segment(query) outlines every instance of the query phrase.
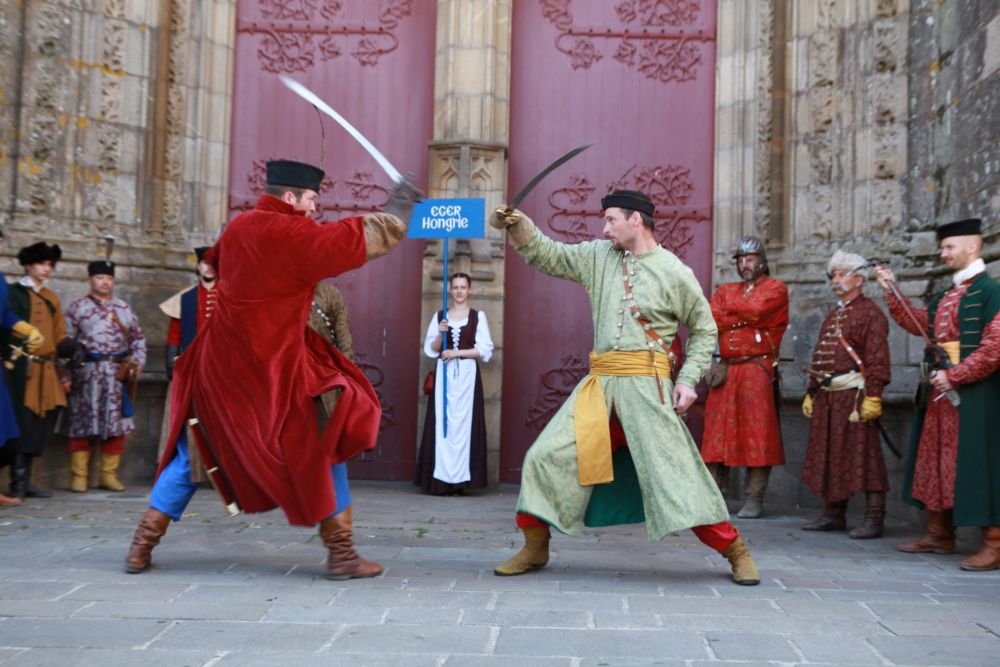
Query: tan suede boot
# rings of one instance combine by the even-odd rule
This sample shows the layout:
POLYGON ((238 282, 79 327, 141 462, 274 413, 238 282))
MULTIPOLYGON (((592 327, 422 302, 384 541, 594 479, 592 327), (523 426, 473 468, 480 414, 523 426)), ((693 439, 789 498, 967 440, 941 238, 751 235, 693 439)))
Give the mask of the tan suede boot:
POLYGON ((121 492, 126 490, 117 477, 117 470, 120 464, 121 454, 107 454, 102 452, 101 457, 101 461, 100 488, 116 492, 121 492))
POLYGON ((130 574, 141 573, 151 566, 151 552, 159 543, 161 538, 165 533, 170 521, 170 516, 150 507, 143 517, 135 532, 131 546, 125 562, 125 571, 130 574))
POLYGON ((329 551, 327 566, 327 578, 333 580, 345 580, 355 578, 368 578, 378 576, 384 572, 384 568, 380 565, 362 558, 354 549, 352 542, 352 504, 338 514, 323 520, 319 527, 319 534, 329 551))
POLYGON ((737 514, 737 518, 759 518, 762 512, 763 500, 768 484, 771 470, 771 466, 748 467, 745 495, 746 499, 743 506, 737 514))
POLYGON ((71 473, 70 490, 77 493, 86 493, 88 489, 90 451, 75 451, 70 453, 70 469, 71 473))
POLYGON ((760 577, 758 569, 751 555, 748 547, 741 537, 737 537, 721 554, 728 559, 732 567, 732 576, 735 583, 747 586, 760 584, 760 577))
POLYGON ((882 534, 884 521, 886 496, 884 492, 870 492, 866 494, 866 510, 864 515, 864 519, 862 524, 849 532, 849 537, 853 539, 871 539, 880 537, 882 534))
POLYGON ((802 525, 800 528, 807 531, 841 531, 846 529, 846 517, 847 501, 829 501, 823 500, 823 511, 820 517, 812 521, 802 525))
POLYGON ((549 559, 549 544, 551 535, 549 526, 521 529, 524 534, 525 543, 523 548, 509 560, 493 569, 496 576, 511 576, 523 574, 529 571, 542 568, 546 565, 549 559))
POLYGON ((927 533, 922 537, 914 541, 897 544, 896 548, 901 551, 909 553, 925 553, 948 554, 955 553, 955 528, 952 522, 952 509, 940 511, 927 511, 927 533))
POLYGON ((983 541, 980 550, 974 555, 960 563, 961 569, 969 571, 988 571, 1000 569, 1000 527, 986 527, 982 529, 983 535, 983 541))

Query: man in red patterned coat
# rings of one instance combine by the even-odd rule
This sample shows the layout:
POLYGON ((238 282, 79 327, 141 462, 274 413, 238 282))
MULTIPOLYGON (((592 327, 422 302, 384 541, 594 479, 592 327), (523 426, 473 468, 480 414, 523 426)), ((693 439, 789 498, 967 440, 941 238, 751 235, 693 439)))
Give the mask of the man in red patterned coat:
POLYGON ((726 371, 723 382, 711 388, 707 399, 705 426, 701 455, 722 489, 727 486, 729 467, 747 466, 745 503, 736 516, 743 518, 756 518, 760 516, 771 468, 785 463, 779 423, 776 384, 776 366, 781 340, 789 321, 787 286, 783 282, 769 276, 765 249, 760 239, 748 235, 740 241, 737 251, 733 256, 741 281, 723 284, 713 294, 710 305, 719 330, 719 354, 726 371))
POLYGON ((828 264, 828 275, 839 302, 822 324, 813 357, 808 389, 802 404, 802 413, 812 421, 802 476, 803 482, 822 500, 823 512, 820 517, 802 526, 803 530, 821 531, 846 530, 846 505, 854 493, 864 492, 867 499, 863 523, 848 534, 852 539, 867 539, 882 536, 888 478, 880 444, 878 421, 882 414, 882 393, 891 378, 888 345, 888 320, 879 307, 861 293, 866 274, 864 257, 838 250, 828 264))

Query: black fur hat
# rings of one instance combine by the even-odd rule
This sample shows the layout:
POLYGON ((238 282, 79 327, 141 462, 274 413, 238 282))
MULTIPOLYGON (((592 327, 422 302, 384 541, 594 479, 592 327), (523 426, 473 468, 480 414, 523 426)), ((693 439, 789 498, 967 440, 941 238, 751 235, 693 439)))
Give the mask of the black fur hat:
POLYGON ((21 266, 25 266, 46 261, 50 261, 54 264, 60 260, 62 255, 60 246, 56 244, 49 245, 43 242, 39 242, 23 248, 18 253, 18 260, 21 266))

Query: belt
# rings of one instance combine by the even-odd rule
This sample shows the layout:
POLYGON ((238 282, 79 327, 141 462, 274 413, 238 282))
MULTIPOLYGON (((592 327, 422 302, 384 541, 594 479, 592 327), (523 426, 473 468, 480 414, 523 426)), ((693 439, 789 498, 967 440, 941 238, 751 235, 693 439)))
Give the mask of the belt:
POLYGON ((729 365, 738 365, 752 361, 762 359, 771 359, 773 355, 771 354, 762 354, 760 355, 739 357, 722 359, 722 363, 729 365))
POLYGON ((107 361, 120 364, 125 363, 128 359, 129 353, 123 352, 124 353, 108 354, 88 354, 84 357, 86 362, 92 362, 107 361))
POLYGON ((956 341, 940 342, 938 344, 947 354, 951 363, 957 366, 960 362, 960 341, 956 341))
POLYGON ((577 394, 574 409, 574 430, 577 449, 579 481, 580 485, 591 485, 613 481, 610 430, 605 396, 600 376, 646 376, 655 377, 659 388, 659 375, 670 378, 670 362, 666 353, 646 350, 642 351, 612 351, 601 354, 590 353, 590 372, 584 379, 577 394))
POLYGON ((827 391, 839 391, 853 389, 862 389, 866 386, 863 374, 858 371, 850 371, 831 376, 829 383, 821 383, 821 388, 827 391))

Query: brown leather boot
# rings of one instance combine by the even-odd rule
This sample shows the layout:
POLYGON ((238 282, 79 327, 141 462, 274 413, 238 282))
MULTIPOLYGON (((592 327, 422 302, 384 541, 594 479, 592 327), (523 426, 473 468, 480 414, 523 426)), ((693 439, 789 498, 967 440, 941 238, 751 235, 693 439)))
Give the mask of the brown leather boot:
POLYGON ((927 511, 927 534, 916 540, 895 545, 898 550, 909 553, 925 553, 948 554, 955 553, 955 528, 952 522, 952 510, 927 511))
POLYGON ((978 552, 960 563, 961 569, 969 571, 987 571, 1000 569, 1000 527, 986 527, 982 529, 983 535, 983 542, 978 552))
POLYGON ((759 518, 762 512, 763 500, 768 485, 771 469, 769 465, 759 467, 749 467, 747 473, 747 480, 745 492, 745 501, 743 506, 737 513, 737 518, 759 518))
POLYGON ((862 524, 849 532, 849 537, 853 539, 868 539, 877 538, 882 535, 885 512, 885 505, 886 497, 884 492, 871 492, 866 494, 866 509, 862 524))
POLYGON ((841 531, 846 529, 846 515, 847 501, 829 501, 823 500, 823 511, 821 516, 816 519, 801 526, 800 529, 808 531, 841 531))
POLYGON ((543 527, 522 528, 525 541, 524 547, 510 559, 493 569, 496 576, 511 576, 523 574, 529 571, 542 568, 548 563, 549 556, 550 529, 547 525, 543 527))
POLYGON ((760 583, 760 577, 758 569, 751 555, 748 547, 741 537, 737 537, 721 554, 728 559, 732 568, 732 575, 734 582, 740 585, 756 585, 760 583))
POLYGON ((130 574, 141 573, 151 566, 151 553, 154 547, 158 545, 161 538, 166 532, 170 520, 169 516, 153 508, 149 508, 143 517, 135 532, 129 552, 125 561, 125 571, 130 574))
POLYGON ((102 452, 101 457, 101 467, 100 480, 99 484, 100 488, 116 492, 122 492, 126 490, 124 486, 119 480, 117 476, 117 470, 120 464, 121 458, 121 454, 106 454, 102 452))
POLYGON ((333 580, 345 580, 353 578, 366 578, 378 576, 384 572, 384 568, 380 565, 369 561, 361 557, 354 549, 352 543, 352 504, 341 512, 322 521, 319 526, 319 534, 329 552, 327 567, 327 578, 333 580))
POLYGON ((70 452, 70 469, 71 473, 70 490, 77 493, 86 493, 88 489, 89 463, 90 459, 90 452, 85 450, 70 452))

